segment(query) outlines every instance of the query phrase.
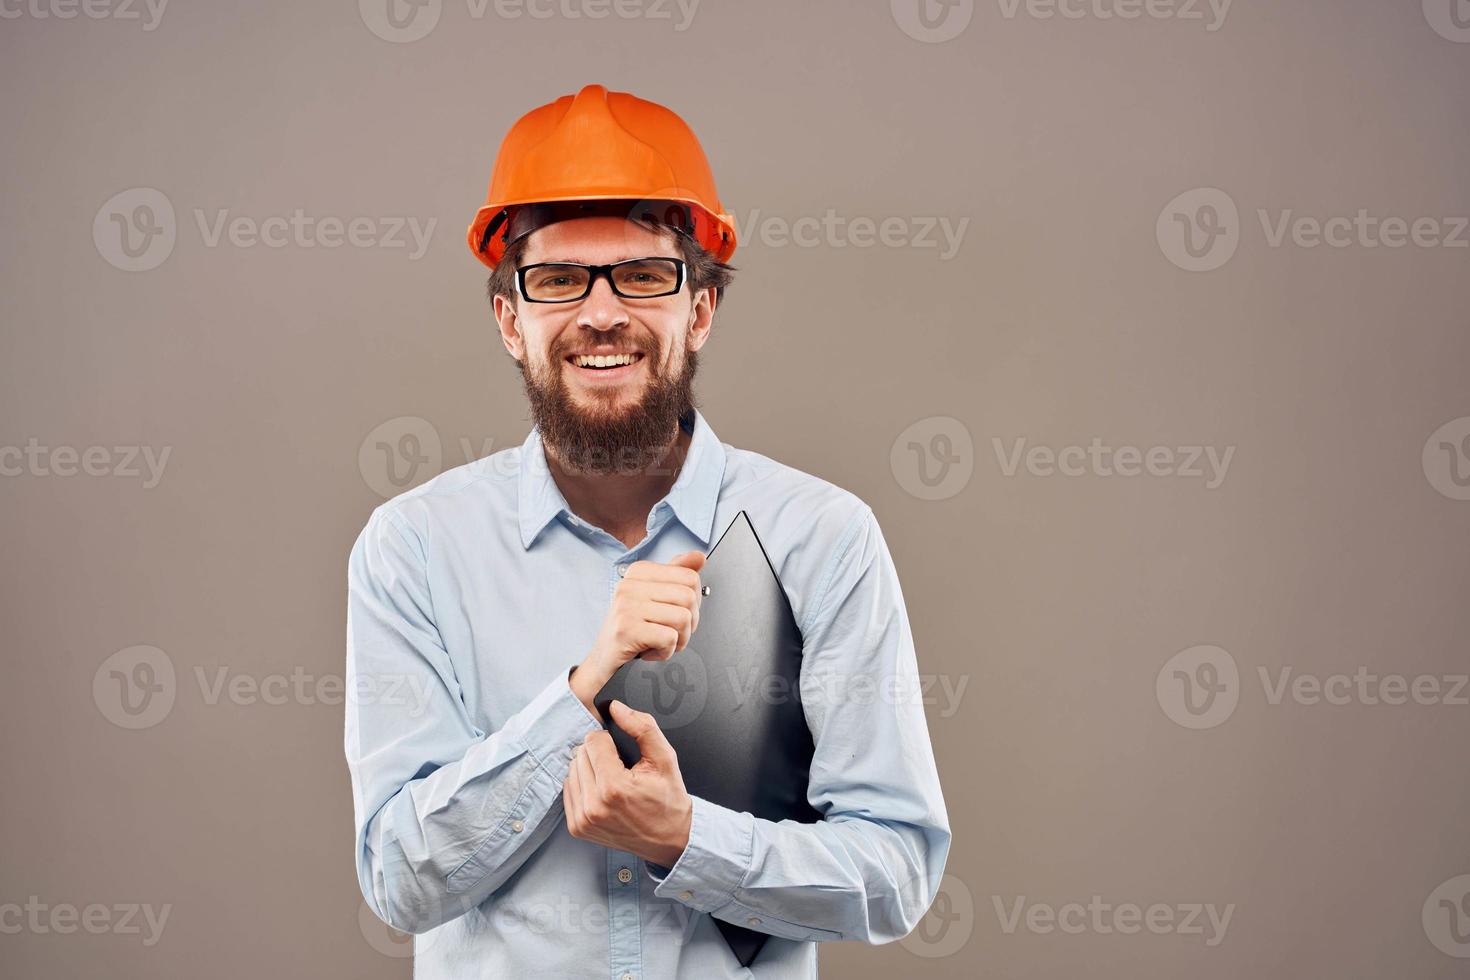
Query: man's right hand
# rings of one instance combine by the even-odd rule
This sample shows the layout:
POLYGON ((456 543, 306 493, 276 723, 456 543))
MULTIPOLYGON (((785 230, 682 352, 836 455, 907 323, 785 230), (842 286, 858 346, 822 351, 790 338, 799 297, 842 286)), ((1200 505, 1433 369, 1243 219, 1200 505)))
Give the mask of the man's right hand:
POLYGON ((689 551, 664 564, 645 560, 632 563, 619 584, 592 650, 570 676, 570 688, 595 716, 593 698, 619 667, 636 656, 646 660, 666 660, 685 648, 698 623, 701 597, 699 572, 707 557, 700 551, 689 551))

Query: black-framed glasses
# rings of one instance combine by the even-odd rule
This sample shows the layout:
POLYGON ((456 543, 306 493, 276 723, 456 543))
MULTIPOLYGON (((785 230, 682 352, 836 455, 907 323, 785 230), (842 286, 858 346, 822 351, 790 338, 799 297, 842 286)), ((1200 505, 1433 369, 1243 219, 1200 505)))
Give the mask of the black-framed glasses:
POLYGON ((588 296, 597 277, 606 277, 614 293, 625 298, 652 298, 678 293, 685 284, 686 266, 684 260, 666 257, 645 257, 626 260, 607 265, 591 265, 563 262, 536 263, 516 269, 518 287, 522 298, 530 302, 557 303, 578 301, 588 296))

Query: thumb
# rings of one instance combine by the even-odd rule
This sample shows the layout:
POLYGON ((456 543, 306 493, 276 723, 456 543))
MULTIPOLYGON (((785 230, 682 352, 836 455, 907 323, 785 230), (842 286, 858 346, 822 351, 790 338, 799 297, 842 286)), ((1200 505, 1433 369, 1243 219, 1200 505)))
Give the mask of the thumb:
POLYGON ((706 556, 703 552, 697 551, 690 551, 676 557, 669 563, 688 568, 697 572, 701 570, 706 561, 706 556))
POLYGON ((635 710, 618 700, 613 700, 609 707, 613 721, 637 742, 642 758, 662 770, 677 769, 677 757, 671 745, 651 714, 635 710))

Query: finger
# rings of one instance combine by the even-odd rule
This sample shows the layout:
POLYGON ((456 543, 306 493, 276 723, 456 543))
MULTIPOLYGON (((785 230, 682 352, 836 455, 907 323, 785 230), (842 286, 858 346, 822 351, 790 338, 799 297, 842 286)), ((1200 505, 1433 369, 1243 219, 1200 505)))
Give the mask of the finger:
POLYGON ((597 792, 598 777, 591 762, 586 744, 584 743, 576 748, 572 765, 577 774, 580 788, 583 792, 591 794, 597 792))
POLYGON ((563 800, 569 831, 573 831, 581 825, 582 816, 581 805, 581 792, 576 767, 572 766, 569 771, 563 787, 563 800))
POLYGON ((610 709, 614 722, 637 742, 643 759, 651 762, 661 770, 677 769, 677 755, 652 715, 632 709, 619 700, 612 700, 610 709))
POLYGON ((623 579, 672 582, 689 586, 697 589, 699 584, 698 570, 689 566, 696 563, 689 555, 700 555, 698 562, 699 567, 703 567, 703 556, 695 551, 680 557, 680 564, 654 562, 649 560, 638 561, 631 564, 623 579))
POLYGON ((696 572, 700 572, 708 557, 702 552, 698 551, 689 551, 674 558, 671 563, 677 565, 688 568, 696 572))
POLYGON ((620 584, 619 589, 632 601, 654 601, 686 606, 692 608, 696 605, 699 597, 699 589, 686 583, 657 580, 641 580, 631 581, 625 578, 620 584))
POLYGON ((583 753, 587 758, 599 786, 606 779, 626 769, 618 753, 612 737, 606 730, 599 730, 589 734, 583 743, 583 753))
POLYGON ((631 642, 637 645, 641 652, 637 655, 643 660, 658 661, 669 659, 675 652, 679 637, 678 631, 672 627, 645 621, 638 624, 629 634, 631 642))
POLYGON ((675 629, 679 634, 678 648, 682 649, 692 632, 694 612, 690 606, 680 604, 657 602, 649 602, 639 608, 638 613, 645 622, 653 623, 675 629))

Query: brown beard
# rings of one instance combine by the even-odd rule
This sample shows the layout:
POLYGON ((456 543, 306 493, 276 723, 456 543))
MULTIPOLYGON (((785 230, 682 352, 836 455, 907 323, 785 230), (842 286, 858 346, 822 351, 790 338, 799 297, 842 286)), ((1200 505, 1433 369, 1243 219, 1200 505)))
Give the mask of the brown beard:
MULTIPOLYGON (((585 409, 572 398, 563 373, 566 355, 575 352, 575 345, 563 344, 548 352, 549 377, 538 377, 524 359, 519 363, 534 422, 546 446, 567 470, 602 475, 640 473, 659 463, 674 443, 680 418, 692 414, 694 407, 692 385, 697 369, 697 352, 686 350, 682 371, 676 376, 653 373, 637 403, 614 410, 605 402, 585 409)), ((650 337, 641 350, 650 366, 662 363, 662 347, 657 337, 650 337)))

